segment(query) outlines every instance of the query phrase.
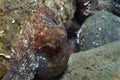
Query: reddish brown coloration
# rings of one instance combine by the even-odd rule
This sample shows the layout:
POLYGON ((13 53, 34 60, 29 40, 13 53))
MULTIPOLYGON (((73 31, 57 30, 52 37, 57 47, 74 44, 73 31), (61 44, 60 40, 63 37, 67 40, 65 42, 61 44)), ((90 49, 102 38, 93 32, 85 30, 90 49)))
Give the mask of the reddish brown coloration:
POLYGON ((69 52, 68 50, 69 48, 66 42, 66 34, 64 30, 64 28, 59 22, 54 12, 47 7, 45 6, 43 6, 38 9, 37 9, 35 14, 33 17, 33 24, 27 27, 27 28, 23 33, 19 35, 15 43, 16 46, 14 48, 15 52, 12 57, 11 61, 11 65, 9 70, 8 71, 8 72, 2 80, 34 80, 32 79, 37 80, 38 78, 42 80, 46 80, 59 75, 62 73, 66 66, 68 58, 69 58, 69 52), (36 75, 36 78, 33 76, 36 75))

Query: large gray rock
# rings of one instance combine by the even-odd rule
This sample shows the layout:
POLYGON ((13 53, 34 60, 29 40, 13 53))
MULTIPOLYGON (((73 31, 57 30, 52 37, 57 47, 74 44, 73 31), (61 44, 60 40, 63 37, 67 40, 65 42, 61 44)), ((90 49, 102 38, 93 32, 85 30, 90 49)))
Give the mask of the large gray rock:
POLYGON ((81 50, 87 50, 89 49, 98 47, 108 43, 111 42, 115 41, 120 40, 120 17, 118 17, 114 15, 113 14, 106 11, 101 11, 97 12, 94 16, 89 17, 83 24, 81 28, 82 31, 81 31, 79 39, 80 41, 81 50))
POLYGON ((60 80, 120 80, 120 41, 116 42, 110 43, 104 46, 97 48, 82 52, 80 52, 76 54, 72 54, 70 58, 68 63, 68 67, 63 76, 60 80))
POLYGON ((112 12, 118 16, 120 16, 120 0, 98 0, 99 5, 98 6, 98 10, 106 10, 112 12))
POLYGON ((104 10, 111 11, 113 6, 112 5, 113 1, 111 0, 98 0, 98 9, 100 10, 104 10))

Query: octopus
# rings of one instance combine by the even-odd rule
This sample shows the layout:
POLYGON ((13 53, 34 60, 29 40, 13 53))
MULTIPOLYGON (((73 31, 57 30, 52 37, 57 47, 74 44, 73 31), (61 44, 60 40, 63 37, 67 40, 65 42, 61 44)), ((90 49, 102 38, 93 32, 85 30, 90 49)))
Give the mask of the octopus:
POLYGON ((33 22, 28 27, 27 25, 26 29, 21 32, 15 40, 13 47, 14 51, 12 55, 11 54, 10 66, 6 74, 3 78, 2 80, 50 80, 50 79, 52 80, 56 78, 58 76, 62 74, 62 73, 65 69, 67 65, 67 62, 69 58, 71 52, 69 50, 70 48, 67 42, 67 34, 66 34, 64 26, 61 24, 60 23, 54 11, 53 11, 48 7, 44 5, 36 9, 36 11, 32 18, 33 22))

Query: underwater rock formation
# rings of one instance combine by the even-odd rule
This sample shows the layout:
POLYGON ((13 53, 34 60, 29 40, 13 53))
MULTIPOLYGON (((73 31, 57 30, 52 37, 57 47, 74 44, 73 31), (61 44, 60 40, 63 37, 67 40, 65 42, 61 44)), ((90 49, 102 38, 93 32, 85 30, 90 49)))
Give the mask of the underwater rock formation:
MULTIPOLYGON (((58 17, 59 21, 63 24, 66 25, 68 24, 68 20, 69 22, 74 16, 75 9, 74 0, 61 0, 63 1, 55 0, 14 0, 8 1, 10 0, 4 0, 3 3, 4 3, 3 10, 4 12, 15 11, 15 14, 19 14, 17 16, 20 14, 21 15, 23 15, 23 19, 25 14, 26 15, 30 16, 29 15, 33 12, 34 12, 36 8, 41 6, 44 5, 48 6, 49 8, 55 12, 58 17), (24 13, 24 15, 23 14, 21 13, 24 13)), ((64 26, 67 27, 69 26, 64 26)))
POLYGON ((0 0, 0 9, 1 9, 3 4, 3 0, 0 0))
POLYGON ((3 53, 3 56, 1 52, 0 53, 0 80, 1 80, 6 73, 7 71, 7 69, 9 65, 8 61, 9 63, 9 61, 10 60, 6 59, 6 55, 5 57, 3 53))
POLYGON ((96 8, 97 8, 98 4, 98 1, 96 0, 75 0, 76 6, 75 18, 78 22, 80 24, 88 17, 94 13, 96 8))
POLYGON ((63 72, 66 67, 67 62, 70 54, 68 45, 66 41, 66 36, 67 36, 63 26, 60 23, 57 18, 57 17, 54 12, 47 7, 45 6, 41 6, 43 7, 38 8, 32 18, 33 18, 33 24, 29 25, 25 30, 21 31, 17 38, 16 37, 15 42, 13 48, 14 50, 11 61, 10 62, 10 67, 7 73, 2 80, 37 80, 38 78, 42 80, 46 80, 59 75, 63 72))
POLYGON ((64 75, 63 76, 60 80, 120 80, 120 41, 116 41, 118 42, 115 42, 107 44, 104 46, 96 48, 86 51, 80 51, 80 52, 76 54, 72 54, 70 57, 68 62, 68 66, 66 70, 64 75))
POLYGON ((77 34, 79 37, 78 36, 79 40, 78 43, 80 46, 80 50, 87 50, 89 49, 98 47, 114 41, 120 40, 120 18, 109 12, 103 10, 101 11, 100 11, 95 14, 87 19, 81 27, 81 29, 79 30, 77 34))
POLYGON ((98 4, 99 2, 97 10, 100 10, 98 11, 103 10, 108 11, 113 13, 114 14, 118 16, 120 16, 120 0, 98 0, 98 4))
POLYGON ((120 0, 113 0, 113 4, 112 2, 113 6, 112 8, 114 9, 112 9, 113 13, 114 13, 119 16, 120 16, 120 0))
POLYGON ((111 0, 98 0, 98 6, 97 10, 101 10, 110 11, 112 10, 112 5, 113 1, 111 0))
MULTIPOLYGON (((67 25, 68 24, 68 20, 69 21, 74 17, 75 7, 74 0, 60 0, 62 1, 56 0, 44 0, 43 4, 42 2, 41 5, 45 4, 46 5, 55 12, 58 17, 58 18, 62 24, 67 25)), ((67 27, 69 26, 64 26, 67 27)))

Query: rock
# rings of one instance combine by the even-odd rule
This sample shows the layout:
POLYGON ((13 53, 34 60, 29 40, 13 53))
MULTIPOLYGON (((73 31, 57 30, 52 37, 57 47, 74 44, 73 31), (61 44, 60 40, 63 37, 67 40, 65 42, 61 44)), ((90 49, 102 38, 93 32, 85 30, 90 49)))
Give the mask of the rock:
POLYGON ((81 27, 81 29, 79 31, 81 30, 80 34, 77 35, 80 35, 79 40, 80 49, 83 50, 87 50, 89 49, 98 47, 103 45, 107 43, 115 41, 120 40, 120 18, 114 15, 113 14, 106 11, 101 11, 97 12, 94 16, 89 17, 81 27))
POLYGON ((112 9, 113 13, 114 13, 119 16, 120 16, 120 0, 113 0, 112 6, 114 7, 112 9))
POLYGON ((5 56, 2 56, 0 51, 0 80, 1 80, 4 75, 6 74, 8 66, 9 66, 9 64, 8 61, 9 63, 8 59, 5 58, 5 56))
POLYGON ((110 0, 98 0, 98 4, 99 4, 98 6, 98 10, 104 10, 111 11, 112 9, 112 2, 114 1, 110 0))
POLYGON ((120 0, 99 0, 98 3, 99 3, 98 8, 98 10, 106 10, 111 12, 118 16, 120 16, 120 0))
POLYGON ((3 0, 0 0, 0 8, 2 8, 3 0))
MULTIPOLYGON (((14 42, 14 40, 19 33, 22 33, 23 30, 26 29, 28 25, 32 24, 31 16, 36 12, 36 8, 38 8, 43 5, 46 5, 52 9, 57 15, 56 15, 59 19, 60 23, 67 24, 67 21, 71 20, 72 16, 73 18, 74 12, 74 8, 75 6, 73 4, 73 0, 60 0, 62 1, 56 0, 0 0, 0 52, 6 51, 5 52, 7 53, 5 54, 10 56, 13 51, 14 51, 12 47, 12 46, 14 42)), ((3 70, 4 70, 4 75, 6 72, 6 65, 4 69, 2 69, 1 70, 1 65, 0 67, 0 73, 1 71, 0 75, 1 75, 2 71, 3 70)), ((3 68, 3 66, 2 62, 4 62, 5 61, 1 61, 0 64, 0 66, 1 64, 3 68)), ((2 73, 2 76, 0 76, 0 78, 2 78, 3 75, 2 73)), ((53 22, 57 20, 53 19, 53 22)), ((7 58, 6 57, 2 55, 2 57, 3 57, 7 58)), ((0 54, 1 56, 1 52, 0 54)))
POLYGON ((75 10, 74 1, 75 0, 60 0, 62 1, 56 0, 44 0, 44 4, 46 5, 53 10, 54 10, 58 17, 60 21, 61 22, 63 22, 61 23, 66 25, 68 21, 72 19, 74 15, 75 10))
POLYGON ((111 43, 110 43, 101 47, 92 49, 87 51, 83 51, 76 54, 72 54, 68 62, 68 67, 63 76, 60 80, 120 80, 120 41, 115 42, 111 43))
POLYGON ((96 0, 75 0, 76 7, 75 16, 74 16, 76 21, 81 25, 85 20, 85 19, 94 14, 95 11, 98 6, 98 1, 96 0))
POLYGON ((39 7, 43 5, 47 5, 50 9, 54 10, 58 17, 61 23, 62 22, 64 24, 66 24, 68 20, 71 20, 73 18, 75 9, 74 2, 74 0, 61 0, 63 1, 55 0, 10 0, 12 1, 5 0, 4 3, 4 10, 7 11, 16 10, 14 11, 18 10, 16 11, 21 12, 21 9, 23 13, 24 12, 28 14, 30 14, 32 11, 33 13, 37 6, 38 7, 39 7))

